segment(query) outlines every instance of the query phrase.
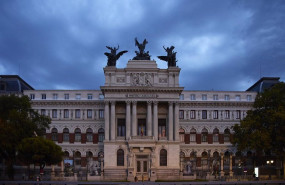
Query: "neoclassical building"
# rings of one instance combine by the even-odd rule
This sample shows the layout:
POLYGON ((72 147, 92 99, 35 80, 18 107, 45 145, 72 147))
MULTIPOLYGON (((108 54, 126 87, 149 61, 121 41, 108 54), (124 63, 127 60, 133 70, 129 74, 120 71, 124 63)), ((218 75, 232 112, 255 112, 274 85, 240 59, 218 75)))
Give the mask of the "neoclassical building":
MULTIPOLYGON (((245 153, 240 153, 231 145, 232 126, 239 123, 246 115, 247 110, 251 109, 257 93, 250 91, 197 91, 185 90, 179 85, 180 67, 170 66, 166 69, 158 68, 155 60, 129 60, 124 68, 118 68, 114 66, 108 66, 104 67, 105 83, 97 90, 27 90, 23 93, 31 98, 33 108, 42 114, 49 116, 52 120, 50 127, 46 132, 46 137, 57 143, 65 153, 65 161, 74 161, 73 166, 75 171, 84 173, 88 170, 88 177, 97 176, 99 180, 125 180, 134 181, 136 177, 139 180, 193 179, 203 177, 211 178, 215 175, 225 175, 232 176, 236 174, 242 163, 244 156, 251 155, 251 152, 245 153)), ((252 164, 248 160, 246 164, 249 169, 252 164)))

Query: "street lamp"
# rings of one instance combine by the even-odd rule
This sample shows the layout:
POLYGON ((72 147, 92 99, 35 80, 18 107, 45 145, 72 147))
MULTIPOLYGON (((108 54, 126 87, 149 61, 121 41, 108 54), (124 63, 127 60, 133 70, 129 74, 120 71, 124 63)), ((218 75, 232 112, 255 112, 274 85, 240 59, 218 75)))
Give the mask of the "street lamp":
MULTIPOLYGON (((274 162, 273 160, 267 160, 267 165, 271 166, 274 162)), ((271 169, 269 167, 270 172, 269 170, 269 180, 271 180, 271 169)))

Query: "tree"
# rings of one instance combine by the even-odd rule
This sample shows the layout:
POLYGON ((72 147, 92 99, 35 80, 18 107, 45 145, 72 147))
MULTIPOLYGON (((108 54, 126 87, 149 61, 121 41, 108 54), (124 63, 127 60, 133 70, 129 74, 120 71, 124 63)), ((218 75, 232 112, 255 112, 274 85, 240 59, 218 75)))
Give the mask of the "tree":
POLYGON ((56 145, 53 141, 45 139, 41 137, 35 137, 31 138, 26 138, 18 145, 19 158, 24 161, 28 164, 44 164, 42 163, 51 164, 56 164, 63 160, 62 159, 63 153, 60 146, 56 145))
POLYGON ((38 113, 31 109, 31 104, 29 99, 27 96, 23 96, 19 97, 14 95, 4 95, 0 97, 0 157, 4 159, 7 166, 7 172, 10 179, 12 179, 14 174, 13 166, 15 162, 18 151, 17 150, 19 144, 23 139, 31 137, 35 135, 35 133, 38 135, 43 135, 45 130, 49 125, 51 121, 48 117, 40 115, 38 113))
POLYGON ((276 156, 280 158, 285 158, 285 93, 285 83, 279 83, 268 89, 262 93, 258 94, 253 105, 253 109, 248 111, 245 119, 241 121, 240 125, 236 124, 233 128, 235 133, 234 137, 233 142, 237 147, 239 151, 246 150, 255 150, 257 155, 259 155, 265 152, 276 156))

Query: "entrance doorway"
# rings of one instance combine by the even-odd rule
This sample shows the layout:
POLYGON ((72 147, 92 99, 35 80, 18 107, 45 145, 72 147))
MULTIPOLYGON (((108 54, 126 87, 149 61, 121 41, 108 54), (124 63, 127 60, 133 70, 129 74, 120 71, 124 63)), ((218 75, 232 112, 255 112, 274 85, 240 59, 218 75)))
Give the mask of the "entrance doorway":
POLYGON ((136 158, 136 177, 137 177, 139 181, 148 181, 149 177, 148 170, 149 172, 149 168, 148 155, 137 155, 136 158))

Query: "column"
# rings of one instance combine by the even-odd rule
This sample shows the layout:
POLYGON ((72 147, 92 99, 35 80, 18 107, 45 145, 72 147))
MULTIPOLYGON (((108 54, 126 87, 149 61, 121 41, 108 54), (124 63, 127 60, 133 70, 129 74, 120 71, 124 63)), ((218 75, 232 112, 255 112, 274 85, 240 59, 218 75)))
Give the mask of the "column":
POLYGON ((223 167, 223 161, 224 163, 223 159, 224 161, 224 155, 225 154, 221 153, 221 169, 220 174, 222 178, 224 176, 223 167))
POLYGON ((232 152, 230 155, 230 173, 229 171, 230 177, 233 177, 232 164, 232 152))
POLYGON ((110 119, 111 123, 111 140, 115 140, 115 101, 111 101, 111 115, 110 119))
POLYGON ((169 106, 168 115, 169 113, 168 122, 168 130, 169 128, 168 135, 168 139, 169 141, 173 141, 173 102, 169 102, 169 106))
POLYGON ((130 103, 130 101, 126 101, 126 139, 128 140, 130 136, 131 131, 130 122, 131 117, 130 106, 131 101, 130 103))
POLYGON ((108 141, 109 141, 109 129, 110 131, 109 126, 109 101, 105 101, 105 108, 104 112, 105 126, 105 140, 108 141))
POLYGON ((151 111, 152 105, 152 101, 148 101, 147 104, 147 136, 152 136, 152 109, 151 111))
POLYGON ((156 101, 152 102, 154 103, 153 108, 153 135, 155 140, 158 140, 158 102, 156 101))
POLYGON ((132 136, 136 136, 137 134, 137 103, 136 101, 132 101, 132 136))
POLYGON ((174 126, 174 135, 175 141, 179 141, 179 104, 177 101, 175 104, 175 108, 174 113, 175 111, 174 126))

